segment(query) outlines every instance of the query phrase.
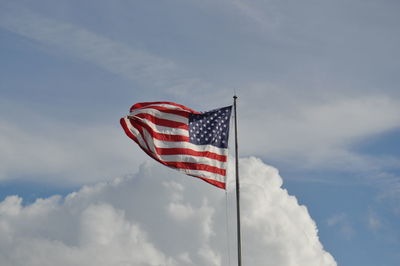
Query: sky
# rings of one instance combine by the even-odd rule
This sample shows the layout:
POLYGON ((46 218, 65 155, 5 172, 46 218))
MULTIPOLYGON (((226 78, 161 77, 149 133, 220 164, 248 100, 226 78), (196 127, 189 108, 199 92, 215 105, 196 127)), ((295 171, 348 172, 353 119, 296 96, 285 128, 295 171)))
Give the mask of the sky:
POLYGON ((205 111, 232 104, 232 95, 238 94, 238 118, 243 210, 243 265, 319 266, 330 265, 396 266, 400 264, 400 151, 400 65, 400 16, 400 2, 393 0, 306 0, 302 1, 254 0, 131 0, 99 1, 0 0, 0 260, 7 265, 234 265, 236 257, 233 174, 229 172, 227 192, 163 167, 152 161, 125 135, 119 124, 119 118, 127 114, 132 104, 143 101, 173 101, 199 111, 205 111))

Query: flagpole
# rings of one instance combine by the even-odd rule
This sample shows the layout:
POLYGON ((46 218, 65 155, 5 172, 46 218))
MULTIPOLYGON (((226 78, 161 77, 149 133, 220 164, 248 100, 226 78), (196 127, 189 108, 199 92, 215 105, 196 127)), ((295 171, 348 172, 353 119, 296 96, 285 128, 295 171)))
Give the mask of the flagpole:
POLYGON ((238 152, 237 121, 237 114, 236 101, 238 97, 235 95, 233 96, 234 102, 234 110, 235 124, 234 122, 235 128, 235 164, 236 186, 236 196, 237 218, 237 237, 238 259, 238 266, 242 266, 241 259, 242 261, 241 254, 241 236, 240 215, 240 192, 239 175, 238 152))

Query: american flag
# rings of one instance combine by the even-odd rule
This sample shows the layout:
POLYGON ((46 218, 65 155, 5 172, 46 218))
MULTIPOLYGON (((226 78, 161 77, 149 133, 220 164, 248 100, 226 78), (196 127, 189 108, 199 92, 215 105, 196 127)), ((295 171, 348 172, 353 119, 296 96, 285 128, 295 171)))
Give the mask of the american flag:
POLYGON ((130 109, 130 114, 120 120, 120 122, 126 134, 139 145, 141 149, 154 159, 161 163, 184 173, 201 179, 220 188, 225 189, 225 181, 227 164, 229 128, 232 106, 225 107, 202 113, 193 110, 182 105, 170 102, 143 102, 134 104, 130 109))

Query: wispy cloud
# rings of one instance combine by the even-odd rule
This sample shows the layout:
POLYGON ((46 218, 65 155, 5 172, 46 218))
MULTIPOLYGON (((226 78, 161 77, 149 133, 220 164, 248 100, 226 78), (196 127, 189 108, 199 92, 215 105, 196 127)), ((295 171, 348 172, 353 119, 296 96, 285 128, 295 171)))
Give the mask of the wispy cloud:
POLYGON ((280 24, 279 13, 272 9, 272 11, 268 9, 260 9, 260 6, 258 5, 253 6, 249 1, 235 0, 231 4, 240 11, 242 15, 253 21, 257 24, 263 29, 268 31, 272 31, 277 29, 280 24))
POLYGON ((376 213, 371 210, 370 210, 368 214, 367 221, 368 228, 374 231, 378 230, 381 227, 382 223, 380 219, 376 213))
POLYGON ((123 137, 122 132, 119 127, 111 127, 99 125, 83 126, 67 123, 52 121, 41 122, 38 130, 27 123, 23 126, 10 123, 0 119, 0 181, 9 180, 27 180, 57 184, 58 186, 69 185, 78 185, 107 180, 116 176, 120 176, 134 171, 145 158, 143 154, 131 144, 130 140, 123 137))
POLYGON ((326 220, 327 225, 330 227, 338 228, 341 235, 345 237, 346 239, 350 239, 354 236, 356 232, 352 225, 351 224, 349 219, 345 213, 342 213, 334 215, 326 220))
POLYGON ((148 51, 136 48, 120 41, 111 39, 89 30, 83 27, 49 18, 25 9, 10 8, 0 12, 0 27, 25 37, 39 42, 63 52, 92 63, 108 71, 139 83, 150 84, 154 87, 161 87, 173 94, 177 88, 181 94, 183 90, 179 88, 185 87, 185 92, 194 85, 201 87, 202 83, 199 79, 182 76, 183 69, 177 66, 173 60, 158 56, 148 51))

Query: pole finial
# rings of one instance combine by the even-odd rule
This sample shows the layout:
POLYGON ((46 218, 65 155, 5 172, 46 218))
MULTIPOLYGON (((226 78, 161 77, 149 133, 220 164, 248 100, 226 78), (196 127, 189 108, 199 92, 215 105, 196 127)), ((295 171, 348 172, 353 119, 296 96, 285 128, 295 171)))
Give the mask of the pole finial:
POLYGON ((238 98, 237 95, 237 90, 235 87, 233 90, 234 94, 233 98, 236 100, 238 98))

